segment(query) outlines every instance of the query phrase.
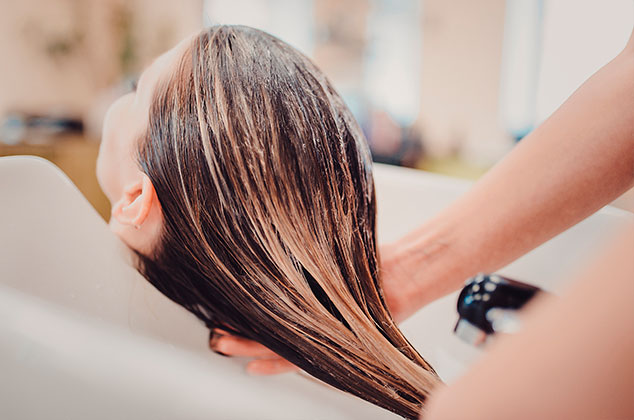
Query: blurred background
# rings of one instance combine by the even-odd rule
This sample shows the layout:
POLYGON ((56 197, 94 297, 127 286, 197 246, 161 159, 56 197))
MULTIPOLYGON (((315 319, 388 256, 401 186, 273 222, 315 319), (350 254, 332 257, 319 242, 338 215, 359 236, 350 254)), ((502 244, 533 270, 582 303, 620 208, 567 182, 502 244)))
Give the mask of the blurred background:
MULTIPOLYGON (((634 25, 634 1, 628 0, 167 0, 0 0, 0 155, 30 154, 45 157, 62 168, 106 220, 109 216, 109 206, 98 186, 94 173, 103 116, 109 104, 123 92, 150 61, 190 33, 210 24, 243 24, 269 31, 309 55, 329 76, 361 124, 371 146, 374 160, 475 180, 559 106, 589 76, 616 55, 625 46, 634 25)), ((634 209, 634 191, 616 204, 634 209)))

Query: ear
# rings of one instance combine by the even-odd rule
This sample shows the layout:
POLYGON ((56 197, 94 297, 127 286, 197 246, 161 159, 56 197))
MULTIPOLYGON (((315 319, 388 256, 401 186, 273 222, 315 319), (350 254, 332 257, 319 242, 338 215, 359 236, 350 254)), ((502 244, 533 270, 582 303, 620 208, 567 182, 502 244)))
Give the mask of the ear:
POLYGON ((121 198, 113 204, 112 211, 112 216, 119 225, 134 227, 138 230, 147 219, 153 204, 158 203, 155 190, 149 178, 146 174, 142 174, 142 178, 138 181, 126 187, 121 198))

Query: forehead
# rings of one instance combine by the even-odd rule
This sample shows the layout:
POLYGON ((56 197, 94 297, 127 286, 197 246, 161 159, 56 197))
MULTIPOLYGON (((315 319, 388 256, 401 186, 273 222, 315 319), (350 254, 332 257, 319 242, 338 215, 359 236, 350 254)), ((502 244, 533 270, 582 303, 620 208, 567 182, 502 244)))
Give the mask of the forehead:
POLYGON ((197 34, 191 34, 169 50, 157 57, 145 70, 141 75, 138 85, 138 91, 144 99, 151 99, 154 88, 158 81, 174 69, 190 45, 197 34))
POLYGON ((104 129, 97 162, 97 178, 104 191, 109 198, 117 195, 119 180, 132 161, 137 140, 147 128, 149 110, 156 86, 158 81, 171 73, 193 40, 193 35, 186 38, 173 48, 155 59, 145 70, 140 77, 136 93, 127 94, 120 98, 111 105, 104 121, 104 129))

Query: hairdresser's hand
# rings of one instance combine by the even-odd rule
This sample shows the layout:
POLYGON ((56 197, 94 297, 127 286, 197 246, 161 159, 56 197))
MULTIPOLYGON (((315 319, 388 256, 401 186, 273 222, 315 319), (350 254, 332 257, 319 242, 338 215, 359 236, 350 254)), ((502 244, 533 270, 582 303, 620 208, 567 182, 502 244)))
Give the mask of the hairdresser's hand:
MULTIPOLYGON (((246 339, 234 336, 220 329, 215 329, 211 334, 209 344, 212 350, 224 356, 246 357, 255 358, 246 365, 247 372, 258 375, 273 375, 299 370, 296 366, 289 362, 259 343, 246 339)), ((403 265, 399 263, 399 257, 392 246, 386 245, 380 248, 383 289, 386 302, 395 320, 399 323, 412 313, 411 308, 416 305, 407 302, 408 297, 402 283, 409 275, 403 265)))
POLYGON ((411 277, 408 267, 401 259, 396 246, 391 244, 381 245, 379 251, 382 288, 386 304, 394 320, 398 323, 402 322, 415 312, 421 305, 416 302, 412 302, 412 297, 405 286, 411 277))
POLYGON ((215 352, 224 356, 246 357, 255 358, 247 364, 246 368, 247 372, 256 375, 271 375, 284 373, 299 370, 296 366, 289 362, 259 343, 246 339, 234 336, 220 329, 212 330, 209 343, 211 349, 215 352))

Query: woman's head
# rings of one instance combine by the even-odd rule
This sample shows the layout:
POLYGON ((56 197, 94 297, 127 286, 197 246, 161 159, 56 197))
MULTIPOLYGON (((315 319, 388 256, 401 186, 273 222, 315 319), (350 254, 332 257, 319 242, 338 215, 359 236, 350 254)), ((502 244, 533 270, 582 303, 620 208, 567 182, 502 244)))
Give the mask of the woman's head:
POLYGON ((162 216, 160 206, 151 182, 146 174, 142 172, 137 160, 139 144, 148 130, 148 117, 155 93, 160 85, 175 72, 186 50, 191 47, 193 35, 185 39, 176 46, 154 60, 150 66, 144 71, 132 91, 120 98, 111 105, 105 117, 102 138, 97 165, 97 178, 102 189, 111 203, 112 209, 110 227, 124 242, 137 251, 145 253, 149 253, 157 239, 162 226, 162 216))
POLYGON ((105 185, 109 179, 107 158, 100 163, 101 181, 122 204, 113 199, 113 227, 139 255, 139 269, 160 291, 198 316, 211 328, 220 327, 260 342, 314 376, 334 386, 408 417, 415 417, 436 379, 433 371, 404 338, 388 314, 380 292, 375 229, 376 206, 369 151, 358 126, 331 85, 311 61, 281 41, 258 30, 244 27, 222 26, 209 28, 177 48, 169 63, 172 67, 157 77, 143 124, 139 123, 135 153, 137 164, 129 169, 130 187, 105 185))

